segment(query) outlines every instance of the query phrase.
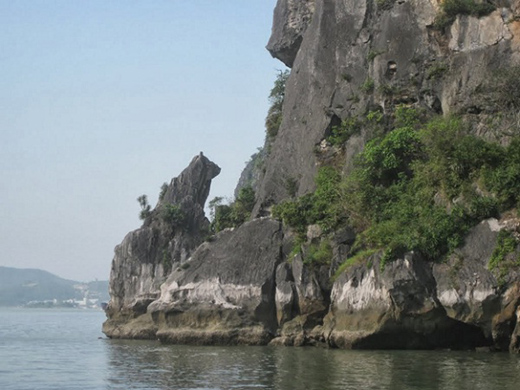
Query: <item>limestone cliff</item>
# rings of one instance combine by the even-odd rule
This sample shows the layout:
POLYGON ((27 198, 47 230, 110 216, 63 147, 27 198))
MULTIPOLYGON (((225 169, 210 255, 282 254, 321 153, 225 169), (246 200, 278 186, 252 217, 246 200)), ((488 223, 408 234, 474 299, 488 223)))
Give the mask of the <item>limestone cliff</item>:
MULTIPOLYGON (((453 24, 441 31, 433 26, 440 11, 440 0, 325 0, 307 1, 279 0, 275 11, 273 33, 268 45, 270 53, 292 67, 286 90, 282 123, 266 165, 266 173, 259 190, 257 210, 288 197, 285 184, 289 180, 297 180, 299 195, 314 190, 314 179, 319 162, 314 150, 330 132, 332 127, 350 115, 362 115, 371 109, 388 113, 399 103, 415 104, 437 113, 479 113, 488 109, 485 102, 478 102, 475 93, 489 77, 493 70, 519 61, 520 25, 518 18, 520 3, 512 0, 504 2, 487 16, 479 18, 469 15, 458 15, 453 24)), ((346 167, 365 142, 367 135, 363 132, 350 140, 347 146, 346 167)))
MULTIPOLYGON (((202 213, 211 180, 220 169, 201 155, 173 182, 141 228, 129 234, 116 249, 111 276, 111 298, 103 331, 110 337, 159 339, 166 342, 201 344, 233 344, 322 345, 345 348, 483 348, 520 351, 520 249, 518 245, 520 220, 513 204, 495 215, 465 220, 465 236, 435 260, 410 250, 387 262, 383 247, 358 261, 353 261, 360 232, 348 218, 327 231, 320 224, 306 224, 304 229, 292 229, 271 217, 254 218, 243 225, 208 236, 209 223, 202 213), (508 249, 500 253, 502 265, 498 268, 495 250, 500 249, 503 232, 512 237, 508 249)), ((488 84, 496 71, 520 64, 520 2, 511 0, 480 6, 484 12, 469 11, 450 15, 442 22, 443 6, 438 0, 279 0, 275 10, 273 30, 267 49, 292 69, 286 85, 281 126, 262 153, 262 172, 256 171, 252 162, 240 180, 239 187, 252 184, 256 192, 256 204, 252 217, 271 215, 272 206, 313 192, 319 167, 333 165, 346 177, 354 170, 354 157, 362 152, 375 131, 361 125, 338 149, 330 145, 330 136, 343 121, 376 113, 381 122, 378 134, 392 131, 397 106, 413 107, 427 116, 456 114, 471 125, 471 134, 506 146, 519 132, 517 115, 504 115, 488 84)), ((433 200, 449 211, 465 206, 464 193, 447 198, 438 190, 433 200)), ((477 179, 471 178, 464 191, 496 198, 481 187, 477 179)), ((512 183, 519 178, 510 172, 512 183)))

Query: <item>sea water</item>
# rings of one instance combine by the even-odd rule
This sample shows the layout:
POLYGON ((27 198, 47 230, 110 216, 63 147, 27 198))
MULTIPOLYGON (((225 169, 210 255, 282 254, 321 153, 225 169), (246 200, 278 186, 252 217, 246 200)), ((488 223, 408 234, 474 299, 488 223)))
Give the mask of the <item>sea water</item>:
POLYGON ((316 348, 260 347, 202 347, 163 345, 154 341, 109 340, 101 334, 101 325, 105 318, 102 311, 66 309, 0 309, 0 390, 135 389, 278 389, 282 390, 331 389, 421 389, 520 390, 520 356, 501 353, 452 352, 448 351, 350 351, 316 348))

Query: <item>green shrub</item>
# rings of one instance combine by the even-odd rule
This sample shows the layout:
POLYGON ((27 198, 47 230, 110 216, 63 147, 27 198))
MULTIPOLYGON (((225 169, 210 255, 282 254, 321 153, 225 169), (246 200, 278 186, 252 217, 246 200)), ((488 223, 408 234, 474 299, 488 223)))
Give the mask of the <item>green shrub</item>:
POLYGON ((349 118, 344 119, 339 126, 333 126, 331 129, 331 134, 325 139, 334 146, 343 146, 349 138, 356 134, 360 132, 362 127, 362 123, 356 118, 352 117, 347 117, 349 118))
POLYGON ((434 23, 435 28, 443 30, 454 22, 458 15, 471 15, 479 18, 488 15, 496 9, 496 6, 485 1, 481 2, 477 2, 474 0, 444 0, 440 3, 441 11, 437 16, 434 23))
POLYGON ((232 205, 233 213, 233 218, 236 226, 237 226, 248 220, 253 209, 255 204, 255 193, 251 186, 247 186, 240 189, 239 193, 235 201, 232 205))
POLYGON ((510 109, 516 111, 520 109, 520 65, 519 65, 498 69, 490 79, 485 91, 485 97, 488 101, 491 96, 492 101, 498 110, 510 109))
POLYGON ((448 70, 448 66, 443 62, 437 62, 439 63, 435 63, 429 67, 426 71, 426 78, 429 79, 437 79, 443 76, 448 70))
POLYGON ((391 96, 395 95, 399 93, 399 89, 396 87, 386 83, 381 83, 378 88, 378 92, 385 96, 391 96))
POLYGON ((164 182, 161 186, 159 197, 159 200, 163 200, 165 196, 169 186, 168 187, 168 183, 164 182))
POLYGON ((381 111, 377 110, 372 110, 374 111, 369 111, 366 116, 366 119, 370 122, 378 124, 381 123, 384 117, 384 115, 381 111))
POLYGON ((372 50, 370 50, 367 56, 367 61, 371 62, 379 55, 384 53, 384 51, 372 50))
POLYGON ((294 198, 296 195, 298 188, 298 182, 295 178, 289 177, 285 180, 285 181, 284 185, 288 195, 292 198, 294 198))
POLYGON ((171 255, 169 252, 167 248, 164 248, 162 252, 162 256, 161 260, 163 267, 164 271, 166 274, 170 272, 172 268, 173 263, 171 255))
POLYGON ((485 166, 483 175, 485 185, 497 195, 497 199, 501 210, 506 210, 510 208, 519 206, 520 194, 520 137, 515 137, 507 148, 498 147, 496 153, 496 161, 494 165, 489 164, 485 166))
POLYGON ((353 78, 354 77, 350 74, 346 73, 342 73, 341 76, 342 79, 347 82, 351 82, 353 78))
POLYGON ((325 231, 330 231, 336 226, 342 218, 338 205, 339 187, 341 180, 341 176, 339 172, 330 166, 326 166, 319 169, 318 173, 315 179, 316 183, 316 191, 293 200, 286 200, 274 206, 272 211, 273 217, 282 220, 286 225, 291 227, 301 235, 305 235, 308 224, 309 225, 318 223, 325 231))
POLYGON ((517 257, 511 261, 507 261, 508 256, 515 252, 519 244, 518 240, 513 235, 510 231, 501 230, 498 235, 496 245, 489 261, 488 268, 495 273, 498 282, 500 286, 504 284, 505 278, 511 267, 516 266, 520 266, 520 259, 517 257))
POLYGON ((274 83, 274 85, 270 92, 269 97, 269 101, 273 104, 281 104, 285 97, 285 91, 286 83, 290 74, 289 70, 280 71, 280 70, 274 83))
POLYGON ((281 106, 271 106, 268 111, 268 115, 267 115, 265 123, 266 133, 269 139, 273 139, 276 137, 281 124, 282 118, 281 106))
POLYGON ((520 138, 515 138, 507 148, 470 135, 469 129, 461 120, 452 117, 436 118, 422 125, 419 113, 406 107, 397 107, 394 124, 401 126, 368 142, 357 158, 355 169, 346 179, 333 167, 321 167, 316 178, 316 192, 291 200, 287 200, 273 207, 273 215, 304 236, 309 224, 319 224, 326 233, 346 224, 354 227, 358 233, 352 252, 382 251, 381 267, 409 251, 414 251, 430 261, 439 260, 463 244, 465 236, 470 229, 483 219, 498 216, 499 211, 518 206, 520 199, 520 138))
POLYGON ((285 225, 292 227, 295 231, 301 235, 306 235, 307 226, 314 223, 313 213, 314 215, 314 194, 307 194, 294 200, 285 200, 273 207, 272 213, 273 217, 282 220, 285 225))
POLYGON ((314 264, 323 265, 330 264, 333 255, 331 243, 328 239, 322 239, 319 244, 312 243, 307 249, 305 258, 303 263, 310 264, 314 264))
POLYGON ((368 94, 373 92, 375 84, 373 79, 369 77, 368 77, 361 86, 360 88, 361 90, 362 91, 368 94))
POLYGON ((279 73, 270 92, 269 99, 270 105, 265 122, 266 133, 268 139, 272 139, 276 137, 282 120, 282 109, 285 96, 285 85, 290 73, 287 69, 284 71, 279 71, 279 73))
POLYGON ((368 259, 378 251, 374 249, 369 249, 367 250, 359 251, 354 255, 346 259, 338 268, 332 278, 333 281, 337 279, 341 274, 351 267, 364 261, 368 259))
POLYGON ((151 214, 151 207, 148 202, 147 196, 143 194, 137 198, 137 200, 141 207, 141 210, 139 214, 139 219, 144 220, 150 216, 151 214))
POLYGON ((215 208, 215 217, 212 222, 211 225, 212 230, 216 233, 225 229, 234 227, 235 225, 233 217, 233 208, 229 205, 217 205, 215 208))
POLYGON ((498 268, 508 255, 514 252, 518 246, 518 242, 515 238, 510 231, 505 230, 501 230, 498 235, 496 245, 494 250, 491 256, 488 266, 491 270, 498 268))
POLYGON ((176 205, 169 203, 162 206, 161 214, 160 214, 163 221, 176 227, 180 227, 184 224, 185 220, 185 216, 182 210, 179 205, 176 205))
POLYGON ((422 123, 421 113, 418 109, 407 106, 403 104, 401 104, 396 107, 394 114, 395 118, 395 123, 394 123, 396 127, 411 127, 415 128, 422 123))
MULTIPOLYGON (((362 214, 368 216, 357 243, 358 247, 378 248, 385 249, 387 259, 401 256, 404 252, 414 250, 430 260, 438 259, 461 244, 467 231, 482 219, 497 215, 499 208, 518 201, 518 194, 507 193, 505 189, 510 183, 503 187, 495 186, 496 197, 486 196, 473 189, 474 184, 486 171, 496 173, 511 166, 516 175, 520 175, 520 163, 516 169, 500 145, 488 143, 479 138, 467 134, 466 129, 459 120, 452 118, 433 120, 416 133, 409 127, 398 128, 389 133, 382 139, 369 142, 359 160, 358 167, 353 174, 347 188, 352 196, 350 215, 362 214), (462 200, 448 208, 434 201, 435 195, 446 194, 448 205, 457 196, 462 200)), ((489 181, 497 177, 488 172, 489 181)), ((519 156, 520 153, 511 152, 510 156, 519 156)), ((511 150, 516 149, 512 143, 511 150)))
POLYGON ((234 202, 227 204, 223 204, 223 197, 215 197, 209 204, 212 221, 211 222, 211 230, 215 233, 227 228, 231 228, 239 226, 249 219, 255 203, 255 193, 251 186, 246 186, 240 190, 238 195, 234 202))
POLYGON ((412 160, 418 157, 420 147, 418 134, 412 127, 403 127, 394 130, 389 133, 382 139, 375 139, 367 143, 361 157, 360 162, 364 174, 371 183, 375 185, 380 184, 389 184, 399 179, 401 175, 410 176, 410 164, 412 160))
POLYGON ((458 15, 472 15, 478 17, 482 17, 487 15, 494 11, 497 7, 492 4, 488 3, 484 1, 482 2, 477 2, 474 0, 443 0, 441 3, 441 8, 443 12, 447 15, 451 17, 455 17, 458 15))

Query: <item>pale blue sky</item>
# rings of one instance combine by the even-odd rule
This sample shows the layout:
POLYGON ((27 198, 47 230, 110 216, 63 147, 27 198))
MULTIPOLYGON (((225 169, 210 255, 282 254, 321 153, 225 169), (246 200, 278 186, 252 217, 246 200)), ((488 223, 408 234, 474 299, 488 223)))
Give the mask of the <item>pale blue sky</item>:
POLYGON ((162 183, 178 175, 195 155, 202 151, 222 168, 222 173, 214 180, 211 196, 231 196, 243 165, 264 141, 263 123, 268 107, 267 96, 277 73, 284 65, 273 59, 264 48, 269 37, 275 0, 0 0, 0 265, 24 268, 40 268, 75 280, 108 279, 115 244, 120 243, 126 233, 140 226, 138 196, 146 193, 154 206, 162 183))

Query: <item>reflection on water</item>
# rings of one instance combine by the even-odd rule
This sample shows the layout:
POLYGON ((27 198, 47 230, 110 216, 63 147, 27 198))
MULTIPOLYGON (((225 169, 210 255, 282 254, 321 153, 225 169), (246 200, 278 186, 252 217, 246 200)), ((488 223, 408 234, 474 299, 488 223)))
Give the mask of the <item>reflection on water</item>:
POLYGON ((255 347, 203 347, 171 346, 147 342, 107 340, 109 370, 107 381, 110 388, 147 389, 247 389, 258 388, 288 390, 299 389, 458 389, 518 389, 520 381, 520 358, 512 355, 437 351, 346 351, 311 348, 255 347))

